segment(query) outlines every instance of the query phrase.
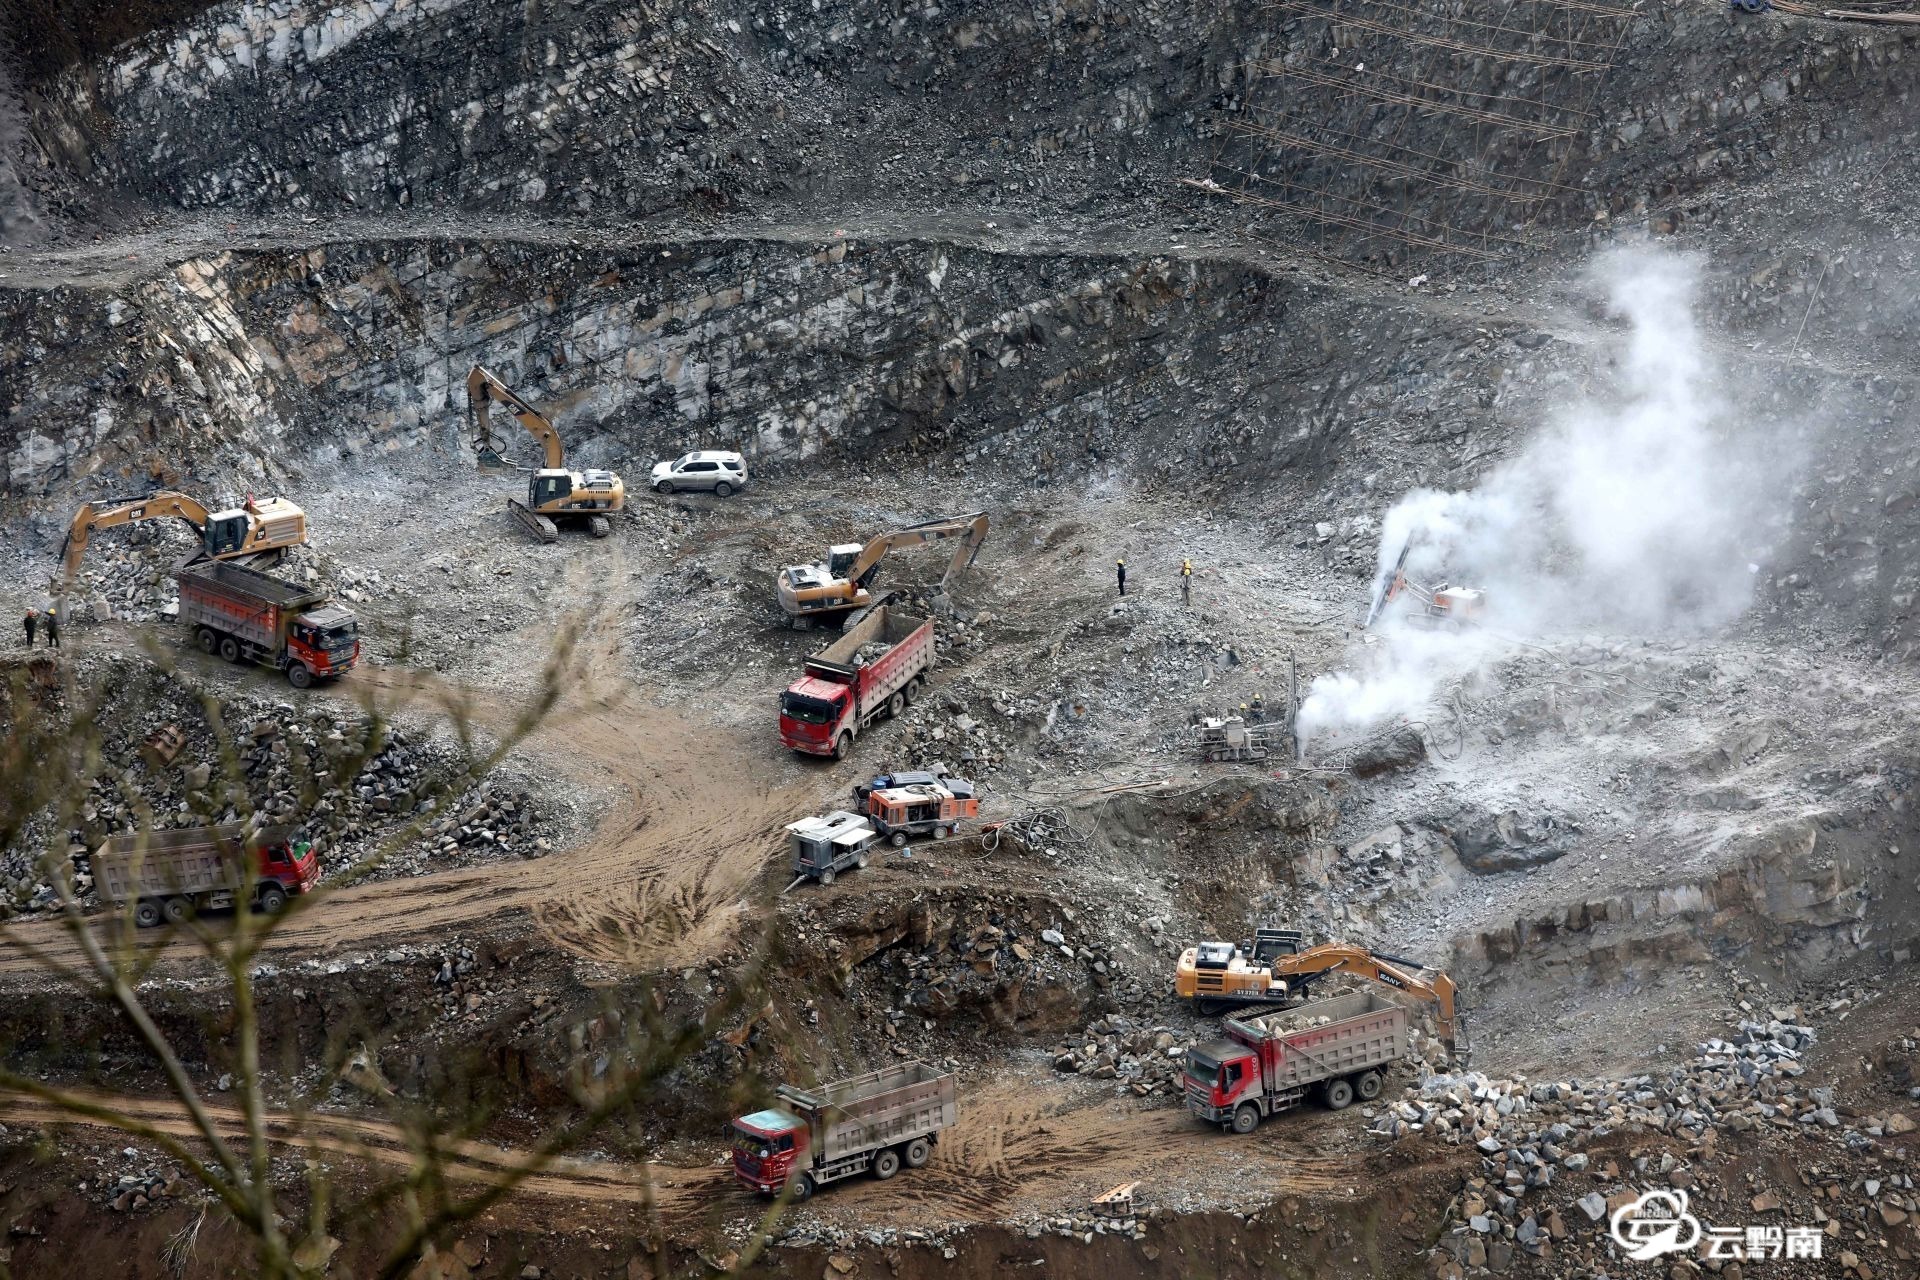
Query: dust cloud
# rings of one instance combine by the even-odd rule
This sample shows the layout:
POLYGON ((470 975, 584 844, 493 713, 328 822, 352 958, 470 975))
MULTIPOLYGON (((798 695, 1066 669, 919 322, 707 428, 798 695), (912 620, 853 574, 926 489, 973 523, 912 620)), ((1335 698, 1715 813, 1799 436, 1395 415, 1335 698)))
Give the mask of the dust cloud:
POLYGON ((1407 594, 1384 606, 1354 667, 1315 679, 1298 715, 1302 749, 1353 740, 1390 721, 1420 719, 1441 686, 1507 652, 1518 639, 1582 630, 1636 636, 1709 631, 1736 619, 1750 603, 1756 566, 1777 531, 1770 515, 1779 505, 1764 499, 1791 468, 1783 431, 1740 414, 1696 316, 1701 264, 1690 257, 1641 251, 1609 254, 1590 271, 1591 283, 1628 327, 1604 388, 1592 388, 1555 414, 1521 450, 1468 492, 1414 490, 1384 516, 1377 558, 1376 601, 1405 548, 1408 579, 1481 588, 1487 593, 1483 623, 1435 628, 1407 594))

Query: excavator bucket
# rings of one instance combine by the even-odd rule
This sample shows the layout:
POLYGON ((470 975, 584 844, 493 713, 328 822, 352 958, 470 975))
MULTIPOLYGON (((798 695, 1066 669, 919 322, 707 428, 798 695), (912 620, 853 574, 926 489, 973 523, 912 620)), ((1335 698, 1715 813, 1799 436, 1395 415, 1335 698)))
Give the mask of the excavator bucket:
POLYGON ((482 471, 516 471, 520 469, 505 458, 499 445, 490 438, 482 437, 475 440, 474 445, 478 469, 482 471))

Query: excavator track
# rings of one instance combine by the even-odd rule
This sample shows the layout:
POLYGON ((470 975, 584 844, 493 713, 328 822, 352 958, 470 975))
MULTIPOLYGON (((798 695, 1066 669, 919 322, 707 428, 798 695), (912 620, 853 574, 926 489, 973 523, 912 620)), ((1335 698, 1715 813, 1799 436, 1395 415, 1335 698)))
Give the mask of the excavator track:
POLYGON ((555 543, 558 539, 558 528, 551 519, 533 511, 524 504, 510 498, 508 502, 509 509, 524 526, 544 543, 555 543))

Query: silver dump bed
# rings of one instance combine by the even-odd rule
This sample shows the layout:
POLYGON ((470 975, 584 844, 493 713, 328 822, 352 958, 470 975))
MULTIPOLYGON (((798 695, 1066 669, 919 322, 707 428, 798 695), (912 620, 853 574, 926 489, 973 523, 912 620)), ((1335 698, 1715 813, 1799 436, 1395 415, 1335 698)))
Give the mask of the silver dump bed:
POLYGON ((237 824, 111 836, 92 856, 91 864, 98 891, 104 899, 117 903, 140 898, 195 894, 233 886, 238 880, 239 859, 246 847, 268 846, 285 842, 288 833, 281 829, 264 829, 249 837, 245 826, 237 824))
POLYGON ((806 1091, 782 1084, 776 1092, 812 1129, 812 1144, 818 1160, 830 1161, 871 1149, 898 1144, 948 1127, 958 1119, 954 1075, 917 1061, 891 1066, 806 1091))
POLYGON ((1405 1008, 1377 991, 1361 991, 1254 1017, 1229 1021, 1225 1027, 1232 1038, 1261 1047, 1269 1092, 1380 1067, 1406 1054, 1408 1014, 1405 1008))

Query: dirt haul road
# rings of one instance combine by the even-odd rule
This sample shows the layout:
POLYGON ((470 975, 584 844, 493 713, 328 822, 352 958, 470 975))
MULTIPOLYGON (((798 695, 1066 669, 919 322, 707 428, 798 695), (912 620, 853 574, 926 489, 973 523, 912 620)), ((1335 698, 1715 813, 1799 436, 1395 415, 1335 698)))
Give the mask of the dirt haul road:
MULTIPOLYGON (((1353 1118, 1313 1111, 1270 1124, 1249 1138, 1225 1136, 1172 1105, 1145 1110, 1047 1078, 1016 1077, 961 1091, 959 1124, 944 1133, 928 1166, 885 1183, 863 1178, 823 1191, 803 1212, 854 1225, 973 1225, 1084 1209, 1093 1196, 1123 1181, 1144 1180, 1162 1204, 1184 1193, 1217 1195, 1220 1160, 1229 1158, 1242 1182, 1265 1196, 1323 1200, 1356 1198, 1355 1155, 1344 1147, 1353 1118)), ((709 1228, 715 1207, 745 1220, 763 1213, 766 1203, 735 1183, 718 1141, 709 1160, 681 1163, 559 1160, 523 1181, 515 1199, 536 1216, 541 1210, 529 1201, 593 1202, 642 1209, 650 1202, 666 1230, 687 1239, 709 1228)), ((379 1120, 328 1113, 269 1115, 270 1140, 285 1146, 397 1169, 411 1166, 410 1138, 401 1128, 379 1120)), ((493 1178, 525 1161, 525 1153, 478 1142, 453 1142, 444 1149, 449 1178, 470 1183, 493 1178)), ((161 1132, 192 1143, 197 1134, 183 1108, 172 1099, 87 1096, 124 1110, 161 1132)), ((0 1103, 0 1123, 94 1128, 40 1101, 16 1096, 0 1103)), ((240 1109, 209 1101, 209 1111, 224 1137, 245 1140, 240 1109)))
MULTIPOLYGON (((582 957, 625 969, 652 970, 698 963, 720 950, 746 913, 751 888, 768 862, 782 855, 781 828, 810 802, 799 787, 775 788, 752 782, 741 763, 772 749, 736 730, 690 722, 680 712, 648 706, 625 679, 599 670, 579 685, 603 692, 591 698, 563 698, 524 744, 592 786, 614 790, 598 828, 580 843, 548 857, 343 888, 277 930, 269 949, 279 955, 339 954, 452 933, 524 911, 560 946, 582 957)), ((350 698, 371 692, 419 714, 448 714, 443 708, 459 698, 482 728, 507 729, 521 709, 464 692, 410 669, 365 667, 333 694, 350 698)), ((0 948, 0 974, 46 970, 44 959, 81 962, 79 948, 56 921, 39 921, 6 930, 19 945, 0 948)), ((94 926, 104 933, 110 922, 103 915, 94 926)))

